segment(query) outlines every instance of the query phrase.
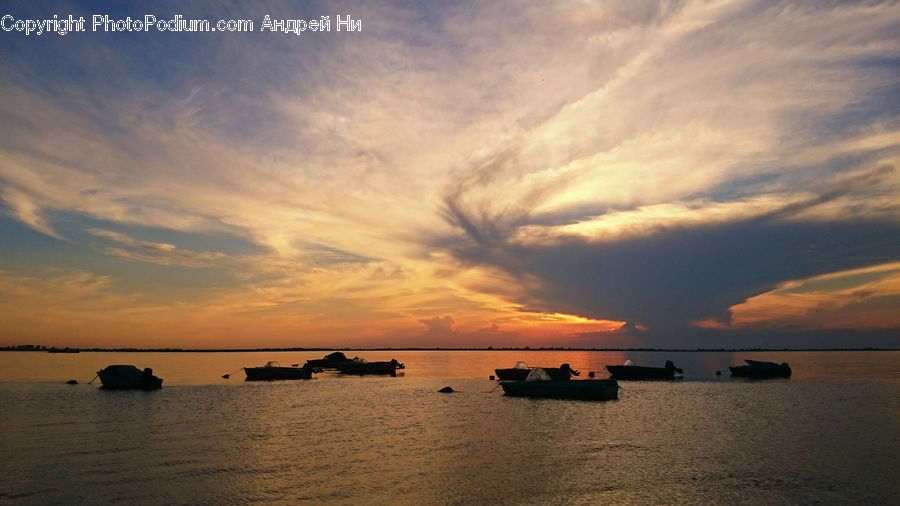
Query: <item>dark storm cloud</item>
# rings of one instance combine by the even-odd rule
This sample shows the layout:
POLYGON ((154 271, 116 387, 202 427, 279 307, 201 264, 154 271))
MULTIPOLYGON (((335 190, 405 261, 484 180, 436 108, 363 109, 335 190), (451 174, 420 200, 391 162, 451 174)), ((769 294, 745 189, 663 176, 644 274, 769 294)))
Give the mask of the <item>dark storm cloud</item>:
POLYGON ((791 203, 753 218, 699 225, 661 226, 654 233, 596 242, 580 237, 564 237, 551 242, 530 245, 505 241, 516 233, 511 222, 528 223, 529 219, 490 221, 483 213, 476 218, 467 216, 455 199, 447 198, 448 221, 462 229, 469 238, 440 241, 465 265, 487 265, 504 270, 516 277, 530 276, 537 280, 519 303, 533 305, 538 301, 544 311, 565 313, 600 319, 618 320, 644 325, 654 334, 678 333, 696 321, 711 318, 727 323, 730 319, 729 308, 791 279, 797 279, 900 259, 900 227, 895 221, 859 218, 835 221, 800 219, 803 213, 848 195, 873 188, 894 170, 885 166, 848 179, 802 201, 791 203))

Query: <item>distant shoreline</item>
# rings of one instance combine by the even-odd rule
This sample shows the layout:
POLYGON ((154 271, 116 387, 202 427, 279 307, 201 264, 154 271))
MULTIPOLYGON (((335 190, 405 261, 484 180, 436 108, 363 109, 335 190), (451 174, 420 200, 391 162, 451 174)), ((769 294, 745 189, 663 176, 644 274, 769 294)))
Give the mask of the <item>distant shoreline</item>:
POLYGON ((859 351, 900 351, 900 348, 876 348, 872 347, 854 348, 811 348, 807 349, 795 348, 697 348, 693 349, 675 348, 581 348, 559 347, 490 347, 478 348, 418 347, 330 348, 310 348, 300 347, 278 348, 240 348, 216 349, 149 348, 60 348, 35 345, 1 347, 0 351, 49 352, 109 352, 132 353, 221 353, 252 352, 321 352, 344 351, 514 351, 522 352, 551 351, 632 352, 796 352, 836 352, 859 351))

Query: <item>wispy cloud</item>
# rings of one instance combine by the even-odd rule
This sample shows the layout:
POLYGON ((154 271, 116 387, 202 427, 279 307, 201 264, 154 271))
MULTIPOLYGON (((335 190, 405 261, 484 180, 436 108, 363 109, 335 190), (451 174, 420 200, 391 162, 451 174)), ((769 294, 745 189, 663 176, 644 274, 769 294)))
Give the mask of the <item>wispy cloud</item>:
MULTIPOLYGON (((479 339, 520 339, 541 334, 555 336, 633 322, 656 332, 701 321, 749 320, 745 310, 785 282, 891 262, 898 258, 900 127, 896 115, 899 10, 890 2, 777 4, 738 0, 717 2, 453 3, 414 5, 381 2, 345 7, 365 23, 363 33, 289 37, 275 34, 153 35, 128 39, 90 34, 32 42, 14 39, 15 52, 3 50, 10 71, 0 78, 4 99, 0 104, 0 195, 12 218, 43 234, 77 243, 86 231, 101 251, 138 269, 143 265, 212 270, 228 279, 219 292, 180 302, 209 315, 260 313, 287 330, 312 325, 323 341, 351 329, 372 339, 479 339), (210 234, 254 245, 252 254, 189 247, 179 241, 186 234, 210 234), (159 63, 153 69, 128 63, 149 55, 159 63), (73 224, 66 216, 85 217, 91 224, 77 231, 73 224)), ((248 17, 246 5, 190 6, 198 15, 248 17)), ((291 13, 297 8, 275 3, 270 8, 291 13)))

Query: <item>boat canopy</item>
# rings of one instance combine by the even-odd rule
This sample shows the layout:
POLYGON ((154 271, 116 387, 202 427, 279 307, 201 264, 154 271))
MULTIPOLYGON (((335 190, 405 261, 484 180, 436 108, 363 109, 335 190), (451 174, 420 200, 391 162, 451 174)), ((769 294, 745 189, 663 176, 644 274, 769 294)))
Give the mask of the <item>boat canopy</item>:
POLYGON ((514 367, 516 369, 528 369, 529 367, 525 362, 521 361, 517 361, 517 362, 514 367))
POLYGON ((625 361, 624 365, 627 366, 636 366, 636 364, 630 359, 629 359, 625 361))
POLYGON ((268 361, 265 367, 271 368, 274 367, 280 367, 280 364, 276 361, 268 361))

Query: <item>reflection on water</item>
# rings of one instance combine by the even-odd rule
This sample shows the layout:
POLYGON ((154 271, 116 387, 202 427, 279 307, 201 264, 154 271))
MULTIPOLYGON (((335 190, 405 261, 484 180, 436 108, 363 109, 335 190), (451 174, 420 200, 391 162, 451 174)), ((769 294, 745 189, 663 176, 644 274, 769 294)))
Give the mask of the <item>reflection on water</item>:
MULTIPOLYGON (((0 383, 2 449, 0 499, 18 504, 134 502, 144 504, 199 503, 484 504, 713 503, 892 503, 900 494, 897 482, 900 429, 896 354, 845 355, 844 363, 857 361, 858 370, 842 376, 830 376, 837 354, 788 355, 798 379, 755 382, 716 380, 710 371, 709 381, 623 382, 619 401, 591 402, 506 398, 487 377, 495 367, 512 365, 523 354, 512 352, 366 352, 373 359, 396 357, 408 365, 403 377, 345 377, 326 373, 312 380, 254 383, 219 378, 240 365, 265 363, 265 355, 205 354, 210 360, 187 371, 180 369, 198 363, 185 354, 127 354, 102 360, 152 366, 167 381, 160 392, 106 392, 93 386, 19 380, 0 383), (861 380, 863 364, 893 364, 878 381, 861 380), (449 384, 458 392, 440 395, 436 390, 449 384)), ((528 364, 553 366, 566 361, 586 372, 629 358, 651 366, 665 361, 666 355, 537 352, 524 355, 528 364)), ((684 353, 671 358, 688 372, 694 367, 736 363, 736 356, 714 358, 684 353)), ((273 357, 286 364, 306 359, 273 357)), ((67 368, 61 379, 78 376, 67 368)))

